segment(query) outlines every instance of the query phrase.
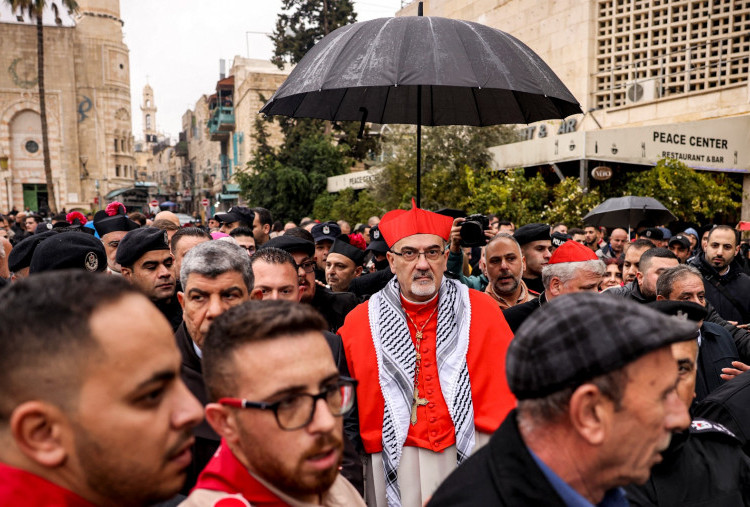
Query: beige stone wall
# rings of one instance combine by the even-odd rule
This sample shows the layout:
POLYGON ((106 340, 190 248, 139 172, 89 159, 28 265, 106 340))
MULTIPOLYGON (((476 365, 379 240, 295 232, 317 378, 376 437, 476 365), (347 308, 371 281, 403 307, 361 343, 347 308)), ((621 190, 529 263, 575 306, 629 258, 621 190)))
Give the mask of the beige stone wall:
MULTIPOLYGON (((188 154, 188 160, 192 164, 195 176, 195 185, 193 194, 197 200, 196 209, 200 202, 207 192, 214 194, 214 186, 218 179, 220 187, 220 143, 210 140, 207 124, 210 115, 208 108, 208 97, 204 94, 196 102, 194 110, 186 112, 183 118, 183 131, 187 132, 188 154)), ((211 196, 211 203, 215 200, 211 196)))

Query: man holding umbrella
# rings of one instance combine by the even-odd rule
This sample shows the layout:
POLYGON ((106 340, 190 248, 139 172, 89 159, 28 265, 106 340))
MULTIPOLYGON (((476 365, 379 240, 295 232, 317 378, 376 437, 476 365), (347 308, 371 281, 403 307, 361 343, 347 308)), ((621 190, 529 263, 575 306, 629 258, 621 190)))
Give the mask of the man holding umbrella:
POLYGON ((410 210, 395 210, 385 214, 378 227, 390 249, 387 258, 395 277, 369 300, 352 311, 340 330, 351 375, 359 380, 357 396, 360 432, 367 457, 367 497, 370 505, 422 505, 449 472, 485 443, 515 403, 503 374, 506 351, 512 335, 495 301, 485 294, 471 290, 459 282, 443 277, 447 261, 447 247, 453 220, 448 217, 415 207, 410 210))

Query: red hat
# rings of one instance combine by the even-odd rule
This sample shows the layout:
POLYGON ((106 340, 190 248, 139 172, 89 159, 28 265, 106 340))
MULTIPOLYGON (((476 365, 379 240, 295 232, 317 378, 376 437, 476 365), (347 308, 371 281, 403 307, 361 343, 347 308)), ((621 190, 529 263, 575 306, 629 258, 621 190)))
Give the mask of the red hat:
POLYGON ((555 250, 549 261, 549 264, 554 264, 572 262, 580 262, 592 260, 598 260, 598 258, 594 252, 589 248, 578 242, 571 240, 569 240, 555 250))
POLYGON ((417 234, 433 234, 439 236, 448 242, 454 218, 418 208, 412 198, 412 209, 408 210, 399 209, 390 211, 383 216, 378 226, 379 230, 390 248, 398 241, 406 237, 417 234))

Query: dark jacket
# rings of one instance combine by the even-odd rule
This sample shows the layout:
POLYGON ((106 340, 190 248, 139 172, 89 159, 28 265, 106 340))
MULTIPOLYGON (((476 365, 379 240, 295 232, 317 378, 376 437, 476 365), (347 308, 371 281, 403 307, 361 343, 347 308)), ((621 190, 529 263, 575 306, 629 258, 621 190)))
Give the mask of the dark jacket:
MULTIPOLYGON (((190 391, 201 403, 205 407, 209 402, 202 374, 202 363, 194 348, 192 339, 189 335, 183 322, 179 327, 175 335, 176 342, 182 357, 181 372, 182 379, 190 391)), ((192 447, 193 460, 188 468, 186 482, 181 491, 186 496, 194 485, 200 473, 212 457, 219 445, 220 438, 205 419, 193 430, 195 441, 192 447)))
POLYGON ((157 307, 167 319, 172 327, 173 332, 176 332, 181 325, 183 320, 183 310, 178 300, 176 293, 168 300, 162 300, 154 303, 157 307))
POLYGON ((742 453, 739 441, 719 425, 702 419, 695 419, 689 431, 673 435, 669 448, 663 454, 663 461, 652 468, 651 477, 644 485, 632 485, 625 487, 628 499, 633 506, 687 507, 692 506, 750 506, 750 460, 742 453))
POLYGON ((329 325, 329 330, 334 333, 343 325, 346 315, 355 307, 360 303, 359 298, 354 294, 350 292, 333 292, 325 287, 317 286, 315 290, 315 294, 310 304, 323 315, 329 325))
POLYGON ((718 422, 733 432, 742 443, 746 454, 750 455, 750 374, 743 373, 714 390, 701 402, 694 407, 695 416, 718 422))
POLYGON ((634 300, 635 302, 643 304, 653 300, 648 300, 642 294, 636 279, 620 287, 614 287, 603 292, 603 294, 622 297, 634 300))
POLYGON ((547 302, 546 296, 543 291, 538 298, 527 302, 504 309, 501 311, 514 335, 526 319, 537 309, 547 302))
POLYGON ((529 278, 523 277, 522 279, 526 285, 529 290, 535 295, 541 294, 545 291, 543 284, 541 276, 536 278, 529 278))
POLYGON ((565 506, 565 504, 539 468, 521 438, 516 421, 517 411, 513 410, 508 415, 500 427, 493 435, 488 444, 473 455, 447 477, 434 494, 429 502, 428 507, 448 506, 452 507, 463 506, 532 506, 536 507, 555 506, 565 506))
POLYGON ((365 299, 369 299, 370 296, 384 288, 394 275, 390 269, 382 269, 352 279, 348 288, 348 292, 355 294, 360 300, 365 299))
POLYGON ((735 321, 741 324, 750 323, 750 277, 744 273, 738 263, 734 261, 730 264, 729 272, 723 276, 711 265, 705 260, 705 254, 692 259, 689 264, 699 269, 704 279, 704 286, 707 299, 722 318, 728 321, 735 321), (733 303, 716 285, 720 285, 729 296, 734 299, 733 303))
POLYGON ((731 367, 731 362, 739 360, 736 347, 731 335, 719 325, 709 322, 704 322, 701 328, 701 343, 697 363, 696 396, 695 401, 699 402, 726 382, 720 376, 722 368, 731 367))

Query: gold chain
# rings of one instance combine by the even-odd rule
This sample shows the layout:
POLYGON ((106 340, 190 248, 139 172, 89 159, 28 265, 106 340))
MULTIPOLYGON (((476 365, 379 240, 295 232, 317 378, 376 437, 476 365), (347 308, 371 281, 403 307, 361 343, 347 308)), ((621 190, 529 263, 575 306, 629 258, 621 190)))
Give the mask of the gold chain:
POLYGON ((416 359, 414 385, 413 400, 411 414, 411 424, 415 425, 417 421, 417 407, 426 405, 429 401, 425 398, 420 398, 418 388, 418 381, 421 368, 421 355, 420 348, 424 330, 426 326, 430 321, 437 309, 437 304, 421 328, 418 328, 413 319, 409 315, 405 310, 405 315, 414 327, 416 331, 416 359))

